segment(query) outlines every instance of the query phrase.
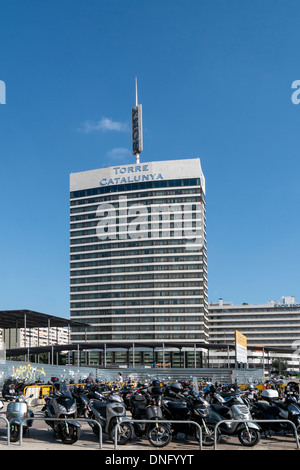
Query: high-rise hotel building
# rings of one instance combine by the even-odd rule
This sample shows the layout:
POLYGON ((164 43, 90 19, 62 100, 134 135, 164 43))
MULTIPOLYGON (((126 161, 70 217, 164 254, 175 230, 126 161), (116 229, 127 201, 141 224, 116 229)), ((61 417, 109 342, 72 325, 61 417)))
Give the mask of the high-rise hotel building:
MULTIPOLYGON (((71 319, 81 320, 91 325, 86 330, 72 329, 71 337, 74 342, 106 342, 117 346, 134 344, 138 351, 139 342, 144 344, 135 360, 145 364, 152 362, 154 358, 145 348, 145 344, 170 345, 174 343, 193 348, 195 343, 208 343, 207 316, 207 272, 205 194, 205 181, 199 158, 191 159, 130 164, 70 174, 70 277, 71 319)), ((124 355, 116 350, 109 363, 127 363, 124 355)), ((165 359, 171 361, 176 355, 173 350, 165 359)))

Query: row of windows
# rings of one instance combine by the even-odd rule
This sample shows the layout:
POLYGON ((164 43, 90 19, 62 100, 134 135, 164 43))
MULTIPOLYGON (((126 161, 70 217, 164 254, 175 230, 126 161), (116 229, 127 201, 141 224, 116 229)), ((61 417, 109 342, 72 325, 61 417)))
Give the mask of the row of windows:
POLYGON ((86 319, 84 320, 88 323, 95 324, 110 324, 112 325, 122 323, 153 323, 162 322, 166 323, 191 322, 203 322, 203 315, 189 315, 157 316, 145 316, 142 318, 139 316, 131 316, 111 316, 110 318, 106 317, 98 317, 86 319))
MULTIPOLYGON (((291 343, 288 339, 286 340, 273 340, 273 338, 269 338, 268 340, 264 340, 264 341, 263 345, 268 347, 281 346, 281 347, 285 346, 290 347, 291 343)), ((232 341, 226 341, 222 340, 218 341, 214 340, 214 344, 232 344, 232 341)), ((257 339, 253 339, 253 340, 248 342, 249 345, 256 346, 257 342, 257 339)))
MULTIPOLYGON (((145 200, 145 202, 133 201, 131 205, 137 210, 137 205, 143 207, 147 207, 149 217, 151 217, 151 208, 155 207, 156 203, 159 207, 160 211, 159 215, 166 214, 170 214, 170 218, 173 218, 173 214, 172 207, 181 213, 183 209, 186 215, 190 217, 195 213, 201 214, 205 220, 205 216, 206 212, 205 207, 199 197, 196 197, 191 200, 187 201, 180 204, 172 204, 165 201, 154 201, 145 200)), ((70 229, 73 229, 87 227, 91 227, 98 223, 98 217, 97 212, 99 208, 101 204, 88 206, 86 205, 76 209, 76 215, 71 215, 75 213, 71 209, 70 222, 70 229)), ((113 216, 119 219, 119 209, 117 205, 112 207, 114 207, 116 212, 113 216)), ((137 215, 128 215, 126 220, 133 219, 137 215)), ((130 209, 130 205, 127 201, 127 209, 130 209)), ((104 203, 113 205, 113 203, 108 203, 104 203)))
MULTIPOLYGON (((148 220, 143 220, 143 226, 138 231, 136 228, 136 223, 132 229, 131 228, 132 235, 129 234, 132 221, 136 222, 136 216, 131 219, 133 220, 128 219, 126 224, 120 224, 128 230, 127 239, 149 239, 167 237, 175 238, 175 235, 178 236, 178 230, 180 235, 182 234, 183 238, 187 237, 186 233, 192 229, 201 229, 201 233, 205 233, 205 225, 201 217, 196 217, 196 214, 192 214, 189 218, 184 218, 184 225, 180 219, 179 223, 172 221, 148 223, 148 220)), ((87 226, 91 228, 83 230, 71 230, 71 244, 90 243, 99 241, 99 236, 91 236, 97 234, 97 225, 99 224, 99 220, 94 223, 90 222, 87 226), (86 237, 84 238, 74 238, 76 237, 86 237)), ((107 221, 110 230, 107 234, 106 238, 114 239, 118 239, 120 231, 120 226, 118 221, 107 221)))
POLYGON ((245 320, 245 316, 248 322, 250 320, 256 321, 259 319, 268 319, 269 323, 271 323, 280 317, 285 319, 290 318, 298 318, 300 314, 300 310, 287 311, 283 312, 275 309, 270 312, 262 314, 258 311, 257 314, 249 314, 248 312, 244 312, 244 314, 235 316, 234 317, 226 315, 217 317, 210 312, 211 321, 219 324, 227 318, 232 321, 241 320, 245 320))
POLYGON ((108 251, 112 250, 127 248, 155 247, 162 246, 172 247, 173 245, 177 250, 177 245, 186 245, 186 240, 182 238, 175 238, 171 240, 167 239, 144 239, 128 240, 124 241, 118 240, 103 241, 99 246, 99 251, 104 250, 108 251))
POLYGON ((82 190, 70 192, 70 198, 79 198, 96 195, 102 194, 113 193, 117 193, 125 191, 134 191, 146 189, 157 188, 166 188, 190 186, 200 186, 200 178, 189 178, 191 179, 160 180, 148 181, 132 183, 122 184, 113 185, 82 190))
MULTIPOLYGON (((91 341, 114 340, 122 341, 139 340, 174 340, 189 340, 193 339, 199 341, 207 342, 207 336, 200 332, 196 334, 191 333, 189 334, 186 333, 184 334, 175 333, 171 334, 167 333, 159 334, 160 333, 153 334, 149 333, 139 334, 110 334, 102 334, 104 335, 97 334, 89 335, 88 340, 91 341)), ((72 341, 84 341, 85 339, 84 335, 76 334, 72 336, 72 341)))
MULTIPOLYGON (((87 251, 97 251, 101 253, 102 249, 103 251, 102 243, 100 242, 98 237, 94 237, 96 238, 86 239, 90 244, 83 242, 82 243, 82 239, 74 240, 71 241, 71 245, 81 244, 83 243, 84 246, 72 246, 70 250, 72 252, 71 253, 87 251), (94 245, 91 243, 97 243, 94 245)), ((170 231, 170 238, 166 239, 168 243, 164 243, 165 246, 168 246, 173 247, 171 246, 176 245, 178 244, 174 242, 174 237, 173 239, 170 231)), ((187 240, 192 240, 196 237, 183 237, 183 241, 182 245, 187 248, 187 240)), ((178 251, 176 250, 180 247, 174 246, 172 251, 178 251)), ((202 236, 205 235, 203 232, 202 236)))
MULTIPOLYGON (((102 268, 102 263, 98 261, 90 261, 88 262, 77 262, 71 263, 71 269, 82 268, 98 267, 100 269, 75 270, 71 271, 73 276, 84 275, 89 275, 107 273, 116 273, 145 272, 149 271, 153 272, 166 271, 178 271, 195 270, 193 271, 206 270, 205 265, 197 264, 185 264, 163 265, 158 265, 154 264, 150 266, 145 265, 137 266, 129 266, 102 268)), ((171 272, 170 275, 174 276, 171 272)))
MULTIPOLYGON (((175 325, 171 324, 165 325, 133 325, 113 325, 113 332, 116 333, 119 331, 129 331, 133 332, 138 331, 154 331, 152 332, 161 331, 185 331, 202 330, 203 328, 202 324, 201 323, 194 325, 190 324, 186 324, 175 325)), ((105 326, 101 325, 101 331, 99 331, 99 327, 89 327, 87 333, 88 334, 91 332, 99 332, 99 333, 108 331, 112 332, 112 326, 105 326)), ((75 331, 74 327, 73 329, 74 333, 75 331)))
MULTIPOLYGON (((134 200, 143 200, 156 202, 160 196, 162 201, 170 204, 175 203, 193 202, 194 201, 203 202, 203 194, 200 187, 180 187, 182 188, 163 190, 158 189, 149 191, 145 190, 140 192, 136 191, 131 191, 126 195, 128 203, 134 203, 134 200)), ((97 196, 90 196, 86 198, 78 198, 70 200, 70 206, 72 207, 81 205, 96 204, 104 202, 112 203, 118 201, 120 197, 120 194, 112 193, 108 193, 97 196)))
MULTIPOLYGON (((169 256, 156 256, 158 257, 150 256, 145 256, 141 258, 137 257, 131 258, 121 258, 101 259, 101 265, 112 265, 135 264, 149 264, 171 262, 175 262, 177 263, 182 262, 201 261, 200 256, 196 255, 187 252, 181 256, 174 256, 173 254, 169 256)), ((101 258, 101 254, 97 253, 89 253, 91 254, 80 255, 71 255, 71 260, 78 259, 88 259, 91 257, 97 258, 97 254, 101 258)))
MULTIPOLYGON (((190 290, 190 289, 186 291, 182 290, 181 291, 172 289, 167 291, 160 290, 156 291, 146 290, 145 292, 141 291, 133 291, 115 292, 115 291, 86 294, 75 294, 71 295, 71 300, 98 299, 110 298, 114 299, 115 298, 143 297, 161 297, 159 296, 167 297, 176 296, 180 297, 189 296, 199 296, 203 295, 203 290, 190 290)), ((93 290, 98 290, 96 285, 93 290)), ((73 288, 79 290, 81 288, 73 288)), ((86 291, 84 288, 84 292, 86 291)))
MULTIPOLYGON (((88 222, 84 222, 72 223, 70 226, 70 233, 72 237, 91 234, 96 233, 96 230, 92 230, 93 227, 97 227, 99 223, 99 218, 94 217, 95 220, 92 220, 88 222), (83 229, 81 228, 90 229, 83 231, 79 231, 76 229, 83 229)), ((198 218, 202 223, 202 218, 200 213, 194 212, 185 217, 184 221, 193 221, 198 218)), ((109 227, 119 226, 119 219, 117 218, 111 221, 115 223, 108 224, 111 226, 109 227)), ((129 223, 137 217, 136 215, 131 217, 127 217, 125 225, 131 224, 129 223)), ((148 229, 151 229, 153 224, 148 215, 147 222, 149 219, 148 229)), ((170 218, 170 228, 174 228, 174 218, 170 218)), ((167 223, 169 220, 168 218, 167 220, 163 222, 167 223)), ((109 220, 108 216, 105 220, 109 220)), ((142 221, 145 223, 145 220, 142 221)), ((160 219, 160 223, 162 222, 160 219)))
MULTIPOLYGON (((253 308, 247 307, 243 309, 234 309, 226 310, 228 309, 216 310, 210 304, 211 313, 214 314, 219 313, 223 314, 225 313, 227 317, 229 313, 231 315, 235 318, 243 318, 242 316, 238 317, 235 316, 236 313, 248 314, 249 312, 258 313, 264 312, 273 313, 274 311, 277 313, 283 313, 287 311, 291 311, 291 312, 296 310, 300 311, 300 310, 299 306, 290 306, 275 308, 277 307, 261 308, 253 308)), ((218 316, 215 318, 222 318, 225 316, 223 315, 218 317, 218 316)))
MULTIPOLYGON (((280 325, 276 328, 267 328, 269 327, 263 328, 259 328, 248 330, 247 328, 247 333, 243 333, 247 336, 255 336, 255 337, 259 336, 266 337, 265 333, 269 333, 269 336, 274 336, 283 334, 285 331, 288 332, 299 333, 300 331, 300 324, 295 324, 297 325, 292 325, 288 327, 280 326, 280 325)), ((225 332, 227 331, 221 330, 218 334, 216 330, 212 330, 210 329, 212 335, 219 335, 217 336, 223 335, 230 336, 230 332, 225 332)))
MULTIPOLYGON (((269 340, 273 340, 273 338, 284 338, 294 340, 299 338, 299 334, 300 330, 294 331, 289 330, 288 329, 289 333, 279 333, 281 332, 269 334, 265 334, 258 332, 255 333, 247 332, 242 333, 247 336, 247 340, 256 339, 260 340, 264 339, 269 340)), ((220 339, 220 335, 214 335, 210 333, 211 340, 212 339, 216 338, 220 339)))
MULTIPOLYGON (((160 216, 167 215, 170 219, 174 220, 174 212, 181 214, 183 213, 187 217, 192 217, 193 214, 201 214, 205 218, 206 211, 204 203, 199 196, 194 195, 196 197, 183 199, 182 202, 170 203, 168 198, 154 200, 146 198, 142 200, 128 200, 122 201, 125 206, 128 220, 136 217, 135 213, 137 209, 147 209, 148 216, 150 221, 153 214, 160 216), (132 208, 135 210, 130 214, 132 208)), ((70 217, 70 228, 78 228, 86 226, 92 226, 93 222, 97 221, 99 208, 104 205, 114 209, 113 214, 106 210, 107 218, 114 218, 119 219, 119 217, 124 216, 124 208, 122 204, 122 213, 120 214, 120 202, 119 198, 115 201, 102 201, 95 205, 94 204, 79 206, 75 209, 71 208, 70 217)))
MULTIPOLYGON (((131 256, 159 255, 166 255, 170 254, 172 255, 182 253, 186 254, 191 256, 191 253, 187 253, 186 247, 176 247, 176 253, 174 253, 174 248, 147 248, 138 250, 118 251, 110 251, 98 252, 96 256, 93 252, 92 255, 98 258, 123 258, 131 256)), ((203 259, 202 256, 197 254, 197 261, 201 261, 203 259)))
MULTIPOLYGON (((97 257, 94 253, 91 254, 95 257, 102 258, 121 258, 133 256, 157 255, 160 254, 170 254, 174 255, 174 248, 148 248, 144 249, 139 250, 133 249, 126 251, 109 251, 101 252, 97 253, 97 257)), ((186 247, 177 247, 176 250, 176 255, 180 253, 186 254, 186 247)), ((201 255, 197 255, 199 260, 203 260, 201 255)))
POLYGON ((204 300, 197 297, 195 298, 191 298, 169 299, 171 298, 165 299, 152 299, 148 300, 144 299, 134 300, 130 300, 126 299, 121 301, 112 301, 92 302, 94 301, 88 302, 71 302, 71 308, 87 308, 104 307, 106 306, 111 307, 115 307, 119 306, 123 307, 127 306, 158 305, 169 305, 192 304, 202 304, 204 300))
POLYGON ((196 287, 201 287, 202 283, 199 281, 190 282, 174 282, 148 283, 150 282, 142 283, 135 283, 123 284, 113 283, 109 285, 105 284, 100 284, 102 285, 97 284, 91 285, 85 286, 87 285, 71 287, 71 292, 91 291, 96 290, 125 290, 136 289, 134 290, 143 289, 150 289, 173 288, 196 287))
MULTIPOLYGON (((114 289, 115 287, 115 283, 120 282, 127 281, 123 288, 133 288, 134 285, 136 288, 151 287, 149 288, 162 287, 176 287, 183 286, 181 287, 197 286, 202 287, 206 285, 202 278, 198 278, 194 274, 188 273, 188 276, 184 276, 184 279, 191 278, 195 280, 191 281, 182 281, 182 276, 183 275, 178 274, 171 277, 167 274, 154 276, 154 274, 148 275, 113 276, 115 277, 107 276, 95 277, 71 278, 71 285, 78 284, 108 283, 111 283, 111 288, 114 289), (135 280, 139 281, 146 280, 144 281, 154 280, 155 278, 155 282, 143 282, 132 284, 129 282, 135 280), (181 279, 180 283, 172 280, 177 278, 177 279, 181 279), (165 281, 170 279, 170 283, 165 281)), ((123 286, 121 284, 119 287, 123 286)))
MULTIPOLYGON (((113 205, 118 204, 119 200, 113 201, 105 201, 101 200, 98 204, 80 205, 76 207, 71 207, 70 212, 70 222, 78 221, 95 219, 98 208, 101 203, 109 204, 113 205)), ((144 200, 138 199, 131 201, 128 198, 126 202, 126 207, 130 209, 130 205, 134 205, 139 204, 147 207, 147 211, 151 212, 151 208, 155 206, 166 206, 165 209, 173 204, 167 202, 167 199, 157 200, 152 201, 152 205, 146 198, 144 200)), ((203 211, 203 216, 205 217, 206 212, 204 204, 205 204, 204 200, 200 197, 195 195, 195 197, 184 200, 182 203, 174 203, 174 205, 178 206, 190 206, 191 208, 184 207, 184 210, 188 212, 197 208, 193 209, 192 210, 192 206, 196 206, 201 207, 201 211, 203 211)), ((118 214, 118 205, 114 206, 117 216, 118 214)), ((182 212, 182 207, 180 209, 182 212)))
MULTIPOLYGON (((73 311, 71 313, 71 317, 79 317, 77 316, 85 317, 84 322, 88 322, 86 317, 90 317, 94 320, 93 315, 96 318, 101 318, 101 316, 111 317, 114 315, 127 315, 131 318, 131 315, 140 315, 143 319, 146 318, 146 315, 155 315, 155 318, 159 318, 159 315, 163 314, 176 315, 184 314, 197 313, 203 313, 205 308, 197 306, 198 307, 162 307, 146 308, 138 309, 140 308, 129 309, 119 308, 114 311, 110 309, 92 310, 93 309, 73 311)), ((78 320, 78 318, 75 319, 78 320)))

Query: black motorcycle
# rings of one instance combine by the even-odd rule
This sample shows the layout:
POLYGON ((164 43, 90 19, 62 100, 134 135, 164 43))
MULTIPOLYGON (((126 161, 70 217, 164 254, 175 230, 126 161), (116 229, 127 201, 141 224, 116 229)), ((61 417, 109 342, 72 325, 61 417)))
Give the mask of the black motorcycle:
POLYGON ((89 406, 89 400, 88 398, 89 390, 87 390, 83 387, 81 386, 77 386, 79 387, 72 386, 70 389, 71 393, 73 397, 76 401, 77 409, 77 417, 80 418, 86 418, 88 417, 89 409, 88 404, 89 406))
POLYGON ((278 433, 282 431, 291 431, 291 426, 288 426, 288 423, 284 423, 279 421, 281 419, 286 419, 281 416, 281 411, 279 407, 273 404, 269 403, 265 403, 260 401, 256 401, 255 403, 250 403, 251 414, 254 420, 269 420, 258 423, 261 429, 265 436, 271 432, 278 433))
POLYGON ((287 383, 285 390, 285 395, 295 397, 297 402, 299 401, 300 390, 299 389, 299 384, 293 381, 291 381, 287 383))
POLYGON ((4 381, 4 382, 2 390, 2 397, 6 400, 13 400, 16 396, 16 390, 17 380, 15 379, 9 378, 4 381))
POLYGON ((192 391, 187 397, 180 396, 180 393, 175 393, 177 397, 163 397, 162 404, 163 416, 167 419, 178 421, 182 421, 182 423, 172 423, 173 433, 175 436, 180 433, 195 437, 199 442, 199 428, 190 421, 196 422, 201 427, 202 443, 205 446, 212 446, 214 443, 214 426, 206 422, 209 415, 210 405, 201 394, 192 391))
POLYGON ((130 398, 134 392, 135 393, 137 390, 141 390, 142 386, 142 384, 138 383, 136 387, 132 382, 127 382, 129 383, 124 384, 121 390, 119 390, 119 394, 122 398, 126 409, 127 411, 131 411, 131 403, 130 398))
MULTIPOLYGON (((285 400, 279 400, 279 395, 277 390, 268 389, 270 390, 263 390, 261 394, 262 398, 267 402, 265 406, 257 404, 257 405, 254 409, 258 417, 257 410, 258 408, 261 412, 268 409, 267 407, 268 403, 272 408, 278 419, 291 421, 295 425, 298 436, 300 435, 300 404, 297 400, 296 397, 291 394, 287 394, 285 400)), ((293 427, 288 423, 282 423, 281 428, 285 429, 289 432, 291 432, 293 427)))
POLYGON ((45 414, 45 421, 59 436, 63 443, 68 444, 73 444, 79 439, 81 431, 81 425, 76 421, 77 413, 77 406, 75 398, 73 398, 69 389, 65 383, 54 382, 55 387, 52 394, 45 398, 46 403, 42 410, 45 414), (48 418, 59 418, 57 419, 47 419, 48 418))
POLYGON ((172 439, 172 429, 170 423, 166 422, 161 422, 165 420, 162 411, 162 395, 163 391, 158 387, 151 387, 147 393, 137 392, 133 393, 130 398, 131 405, 130 406, 133 420, 147 420, 155 421, 152 423, 143 423, 133 422, 134 430, 137 437, 141 437, 146 436, 151 445, 155 447, 163 447, 169 444, 172 439))
POLYGON ((23 394, 26 387, 35 385, 35 382, 31 382, 26 379, 21 379, 23 380, 10 378, 6 380, 5 381, 3 385, 2 394, 2 395, 4 399, 10 400, 23 394))

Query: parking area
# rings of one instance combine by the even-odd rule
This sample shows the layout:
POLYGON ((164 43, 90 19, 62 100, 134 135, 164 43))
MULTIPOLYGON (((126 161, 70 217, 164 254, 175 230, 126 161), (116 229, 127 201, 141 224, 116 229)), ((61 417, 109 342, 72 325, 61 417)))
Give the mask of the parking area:
MULTIPOLYGON (((82 429, 80 439, 72 445, 63 444, 61 440, 55 436, 53 431, 43 420, 37 419, 33 421, 33 425, 25 434, 22 440, 22 445, 18 442, 7 444, 7 438, 6 425, 4 421, 0 419, 0 450, 12 450, 16 451, 21 450, 69 450, 108 451, 112 453, 116 452, 125 451, 130 453, 130 451, 150 451, 153 453, 162 451, 181 453, 192 452, 199 453, 199 442, 195 439, 180 435, 172 440, 170 444, 162 449, 158 449, 150 445, 147 439, 134 439, 129 443, 125 445, 118 445, 116 450, 112 441, 103 433, 102 448, 100 450, 99 439, 93 432, 87 422, 81 421, 82 429)), ((217 445, 215 451, 214 447, 207 447, 203 446, 202 451, 209 451, 211 452, 221 450, 241 451, 262 450, 276 451, 281 450, 298 450, 296 440, 292 434, 286 435, 281 433, 272 435, 267 437, 262 435, 259 443, 254 448, 249 448, 242 445, 236 437, 230 437, 224 436, 217 445)), ((37 406, 32 408, 36 418, 43 418, 42 406, 37 406)))

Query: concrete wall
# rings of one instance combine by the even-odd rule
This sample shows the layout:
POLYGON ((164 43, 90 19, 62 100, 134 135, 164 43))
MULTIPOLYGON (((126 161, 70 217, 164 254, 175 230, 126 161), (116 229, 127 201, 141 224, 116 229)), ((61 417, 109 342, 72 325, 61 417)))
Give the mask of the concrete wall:
POLYGON ((92 372, 96 379, 113 381, 117 379, 118 372, 122 372, 124 379, 130 375, 140 379, 149 379, 160 378, 164 379, 169 378, 173 380, 188 379, 195 376, 199 380, 204 380, 208 379, 213 381, 230 382, 235 379, 239 382, 243 382, 262 381, 264 377, 263 370, 253 369, 243 370, 221 369, 186 369, 182 368, 178 369, 128 368, 117 368, 113 369, 107 368, 60 366, 17 361, 7 361, 4 363, 0 364, 0 389, 6 379, 11 377, 21 379, 25 379, 31 382, 41 379, 46 383, 54 376, 62 380, 64 379, 68 381, 71 379, 76 383, 85 378, 92 372))

